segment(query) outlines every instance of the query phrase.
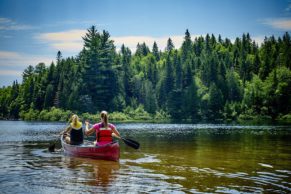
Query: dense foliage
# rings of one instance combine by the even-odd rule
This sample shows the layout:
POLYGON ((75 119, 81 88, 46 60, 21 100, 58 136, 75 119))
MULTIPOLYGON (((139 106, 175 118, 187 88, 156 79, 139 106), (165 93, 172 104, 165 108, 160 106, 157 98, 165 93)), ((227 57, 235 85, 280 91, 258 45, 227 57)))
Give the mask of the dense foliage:
MULTIPOLYGON (((236 38, 233 44, 228 38, 224 39, 208 34, 204 37, 199 37, 192 40, 189 32, 187 29, 181 48, 176 48, 169 37, 165 50, 161 51, 155 42, 151 49, 144 43, 137 45, 137 51, 133 54, 124 44, 118 53, 107 31, 99 32, 93 25, 83 38, 84 42, 83 50, 77 56, 64 59, 59 51, 55 62, 46 67, 42 62, 35 66, 28 66, 23 73, 23 82, 20 84, 15 81, 12 86, 0 88, 0 118, 23 119, 64 120, 64 116, 72 112, 94 114, 104 109, 115 113, 116 118, 125 119, 137 110, 143 112, 141 119, 147 118, 164 118, 197 120, 206 119, 229 119, 262 117, 275 119, 285 117, 290 119, 291 107, 291 40, 288 32, 276 39, 274 36, 265 38, 261 46, 251 39, 250 34, 243 34, 241 38, 236 38), (53 111, 57 115, 57 119, 53 117, 53 111)), ((132 114, 130 118, 136 118, 132 114)))

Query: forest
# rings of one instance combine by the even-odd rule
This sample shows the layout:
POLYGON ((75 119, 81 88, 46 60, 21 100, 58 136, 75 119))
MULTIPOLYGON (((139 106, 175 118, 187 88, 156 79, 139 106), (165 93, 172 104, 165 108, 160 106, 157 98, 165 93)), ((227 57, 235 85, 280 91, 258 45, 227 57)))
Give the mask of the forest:
POLYGON ((168 39, 166 48, 159 48, 156 42, 152 45, 138 44, 134 53, 124 44, 118 52, 108 31, 98 31, 95 26, 91 26, 83 38, 83 49, 75 56, 63 58, 60 50, 56 55, 56 60, 50 64, 40 63, 34 66, 28 64, 22 75, 22 83, 14 81, 11 86, 1 87, 0 92, 0 119, 42 120, 66 120, 69 114, 76 113, 86 117, 93 117, 103 110, 107 110, 116 120, 129 120, 133 119, 146 120, 189 120, 198 122, 203 120, 234 120, 241 119, 246 120, 259 119, 282 120, 291 120, 291 40, 288 31, 280 37, 266 37, 261 45, 252 40, 248 32, 233 40, 210 34, 192 39, 190 32, 186 30, 183 42, 180 48, 176 48, 171 39, 168 39))

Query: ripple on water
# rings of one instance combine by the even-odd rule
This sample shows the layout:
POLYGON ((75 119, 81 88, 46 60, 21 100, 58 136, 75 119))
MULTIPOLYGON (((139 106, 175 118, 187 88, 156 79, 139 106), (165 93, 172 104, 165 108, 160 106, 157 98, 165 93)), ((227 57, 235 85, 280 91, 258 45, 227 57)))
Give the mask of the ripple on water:
POLYGON ((218 193, 226 193, 237 194, 235 193, 239 194, 243 192, 241 192, 242 190, 246 191, 242 193, 244 193, 248 192, 249 193, 260 193, 264 191, 265 190, 259 187, 243 186, 231 185, 230 187, 226 187, 220 186, 216 187, 216 188, 215 192, 218 193))
POLYGON ((291 171, 287 170, 277 170, 275 171, 281 173, 291 175, 291 171))
POLYGON ((260 166, 268 168, 273 168, 273 166, 269 164, 259 163, 258 163, 260 166))
POLYGON ((48 149, 38 149, 31 151, 31 153, 32 155, 41 157, 45 158, 60 157, 63 152, 61 151, 49 152, 48 149))
POLYGON ((139 164, 148 163, 160 163, 161 161, 162 160, 155 158, 158 156, 146 154, 144 156, 146 157, 135 159, 124 159, 125 162, 131 162, 139 164))
MULTIPOLYGON (((276 188, 290 192, 291 190, 289 181, 285 181, 289 179, 290 171, 286 170, 277 170, 273 172, 263 172, 259 171, 254 174, 258 176, 252 176, 247 173, 243 172, 228 173, 224 172, 221 170, 217 170, 209 168, 205 168, 191 167, 191 171, 196 174, 199 174, 200 177, 207 177, 207 174, 211 174, 217 177, 225 177, 235 179, 249 180, 259 185, 263 185, 265 186, 272 185, 274 188, 273 192, 274 190, 275 192, 276 188), (275 172, 284 173, 283 175, 275 172)), ((234 189, 234 191, 232 185, 231 184, 228 188, 226 187, 218 187, 216 191, 214 192, 230 193, 234 193, 238 192, 239 193, 241 192, 243 187, 241 185, 239 190, 234 189)), ((254 192, 260 192, 262 188, 256 187, 254 187, 249 191, 254 192)))
POLYGON ((184 179, 183 177, 171 176, 159 173, 155 171, 147 169, 137 166, 127 166, 127 168, 124 168, 120 170, 120 175, 116 178, 115 185, 116 186, 121 189, 120 192, 125 191, 130 191, 134 193, 142 192, 147 193, 147 192, 156 193, 173 193, 171 192, 180 193, 185 193, 182 191, 183 187, 183 186, 179 184, 175 183, 171 183, 166 180, 173 179, 184 179))

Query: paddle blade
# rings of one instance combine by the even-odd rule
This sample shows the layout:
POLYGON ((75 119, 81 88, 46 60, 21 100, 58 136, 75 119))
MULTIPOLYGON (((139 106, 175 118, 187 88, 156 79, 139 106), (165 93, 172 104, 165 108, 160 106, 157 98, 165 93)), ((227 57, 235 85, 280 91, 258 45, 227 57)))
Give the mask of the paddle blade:
POLYGON ((140 145, 139 143, 135 141, 130 139, 122 138, 122 139, 126 145, 127 145, 135 149, 139 149, 140 145))
POLYGON ((54 152, 55 150, 55 143, 51 144, 48 148, 49 152, 54 152))

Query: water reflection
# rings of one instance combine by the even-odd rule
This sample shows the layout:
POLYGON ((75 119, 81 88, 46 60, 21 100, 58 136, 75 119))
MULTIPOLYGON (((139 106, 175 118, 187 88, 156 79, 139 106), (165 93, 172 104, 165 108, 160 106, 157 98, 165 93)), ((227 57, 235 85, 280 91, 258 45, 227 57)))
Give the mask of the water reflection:
POLYGON ((111 184, 113 183, 117 173, 120 168, 120 166, 119 162, 109 161, 100 160, 96 160, 88 158, 83 158, 66 156, 63 158, 63 162, 65 166, 65 167, 71 169, 68 171, 73 172, 71 176, 75 177, 77 181, 87 185, 96 186, 107 187, 111 184))

